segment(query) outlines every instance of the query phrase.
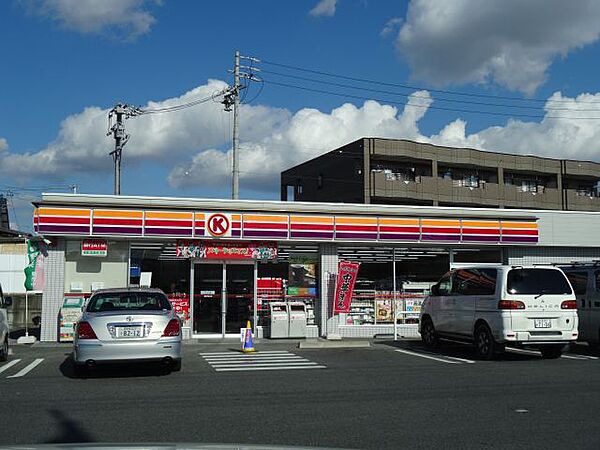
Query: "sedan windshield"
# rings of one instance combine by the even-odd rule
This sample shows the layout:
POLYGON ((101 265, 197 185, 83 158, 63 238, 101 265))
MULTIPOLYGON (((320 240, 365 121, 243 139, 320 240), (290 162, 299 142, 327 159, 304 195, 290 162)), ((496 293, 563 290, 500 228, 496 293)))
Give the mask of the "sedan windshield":
POLYGON ((95 295, 91 298, 87 308, 88 312, 116 311, 129 310, 148 310, 152 311, 167 310, 171 310, 171 305, 165 295, 155 292, 118 292, 116 293, 102 293, 95 295))

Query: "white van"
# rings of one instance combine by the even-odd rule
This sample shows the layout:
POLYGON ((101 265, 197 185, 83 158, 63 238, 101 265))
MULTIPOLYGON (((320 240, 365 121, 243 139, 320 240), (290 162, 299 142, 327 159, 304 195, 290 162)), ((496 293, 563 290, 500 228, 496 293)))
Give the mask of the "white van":
POLYGON ((560 266, 573 286, 578 304, 579 328, 579 340, 587 342, 592 346, 596 347, 600 347, 600 263, 583 263, 560 266))
POLYGON ((12 304, 12 298, 3 296, 2 287, 0 284, 0 361, 6 361, 8 357, 9 349, 9 329, 6 308, 12 304))
POLYGON ((420 317, 419 328, 423 342, 430 347, 436 346, 441 338, 473 342, 478 356, 484 359, 492 359, 496 353, 503 351, 505 345, 530 346, 540 350, 544 358, 559 358, 565 345, 578 339, 578 320, 576 299, 571 285, 561 269, 551 266, 515 266, 499 265, 495 267, 474 265, 454 269, 443 276, 439 282, 432 287, 431 295, 427 297, 423 303, 420 317))

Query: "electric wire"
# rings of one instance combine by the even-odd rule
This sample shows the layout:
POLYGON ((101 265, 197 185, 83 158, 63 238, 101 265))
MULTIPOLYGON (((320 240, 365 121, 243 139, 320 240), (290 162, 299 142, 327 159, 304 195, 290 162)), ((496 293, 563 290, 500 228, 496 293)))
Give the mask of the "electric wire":
MULTIPOLYGON (((553 100, 538 98, 524 98, 512 96, 508 96, 488 94, 471 93, 458 91, 430 88, 422 86, 412 85, 397 83, 391 83, 372 79, 349 76, 313 69, 275 62, 261 59, 262 63, 292 70, 300 71, 335 78, 342 79, 391 87, 396 87, 414 90, 426 90, 431 92, 442 93, 450 95, 496 99, 500 99, 513 101, 543 103, 549 102, 564 103, 572 103, 572 100, 553 100)), ((600 101, 585 101, 583 100, 578 103, 600 104, 600 101)))
POLYGON ((431 109, 452 112, 457 112, 471 114, 479 114, 492 116, 515 117, 537 119, 558 119, 581 120, 600 120, 600 116, 596 117, 577 117, 562 115, 556 116, 548 115, 498 112, 496 111, 472 110, 444 107, 432 105, 422 105, 413 103, 394 101, 386 99, 362 96, 344 93, 334 92, 321 89, 316 89, 303 86, 293 85, 269 80, 265 80, 265 83, 281 87, 289 88, 339 97, 356 99, 365 101, 372 100, 382 103, 413 107, 425 109, 431 109))
MULTIPOLYGON (((435 100, 436 102, 459 103, 483 106, 509 108, 526 109, 539 111, 542 106, 518 105, 514 105, 498 103, 492 103, 468 100, 457 100, 440 97, 433 97, 412 93, 408 94, 386 90, 375 89, 334 82, 284 73, 274 71, 262 70, 263 73, 271 74, 277 76, 332 86, 351 89, 392 95, 404 97, 408 99, 414 99, 435 100)), ((550 111, 592 112, 600 112, 599 108, 591 109, 546 107, 544 109, 550 111)))

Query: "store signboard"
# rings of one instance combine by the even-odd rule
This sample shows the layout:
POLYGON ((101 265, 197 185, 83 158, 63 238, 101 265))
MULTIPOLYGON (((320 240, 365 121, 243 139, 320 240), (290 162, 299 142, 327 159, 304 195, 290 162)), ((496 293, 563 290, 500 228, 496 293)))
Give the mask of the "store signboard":
POLYGON ((260 260, 265 261, 277 259, 278 253, 278 248, 276 243, 270 242, 226 242, 183 240, 177 242, 176 256, 182 258, 188 258, 228 260, 260 260))
POLYGON ((338 267, 338 272, 336 284, 335 293, 333 312, 335 314, 350 312, 351 299, 360 265, 358 262, 340 261, 338 267))
POLYGON ((83 240, 81 246, 81 255, 83 256, 106 257, 108 250, 108 244, 106 240, 94 239, 92 240, 83 240))

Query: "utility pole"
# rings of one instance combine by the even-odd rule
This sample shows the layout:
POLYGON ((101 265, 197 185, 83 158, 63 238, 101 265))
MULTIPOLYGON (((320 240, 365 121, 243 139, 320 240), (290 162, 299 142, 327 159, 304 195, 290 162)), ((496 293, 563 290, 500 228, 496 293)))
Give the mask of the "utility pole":
POLYGON ((232 199, 239 199, 239 107, 240 103, 239 99, 240 79, 240 51, 235 51, 234 78, 234 90, 235 94, 234 99, 234 107, 233 112, 234 118, 233 122, 232 157, 233 161, 232 166, 232 199))
POLYGON ((115 141, 115 149, 109 154, 113 156, 114 166, 114 195, 121 195, 121 166, 122 152, 123 148, 128 141, 130 136, 125 132, 124 119, 138 115, 142 113, 141 109, 118 103, 108 114, 109 126, 107 136, 112 134, 115 141), (115 117, 115 123, 112 125, 112 118, 115 117))
POLYGON ((234 79, 234 84, 230 91, 224 95, 223 103, 225 107, 225 111, 231 111, 232 107, 234 116, 233 125, 232 148, 232 199, 239 199, 239 114, 240 102, 240 91, 247 87, 239 82, 242 78, 251 81, 262 81, 253 72, 261 70, 251 64, 258 63, 261 61, 255 57, 241 56, 239 50, 235 52, 234 68, 232 72, 234 79), (250 62, 251 66, 244 66, 240 64, 241 60, 246 60, 250 62))

